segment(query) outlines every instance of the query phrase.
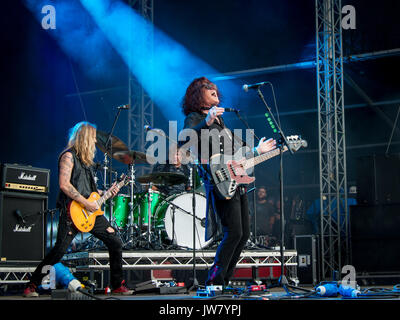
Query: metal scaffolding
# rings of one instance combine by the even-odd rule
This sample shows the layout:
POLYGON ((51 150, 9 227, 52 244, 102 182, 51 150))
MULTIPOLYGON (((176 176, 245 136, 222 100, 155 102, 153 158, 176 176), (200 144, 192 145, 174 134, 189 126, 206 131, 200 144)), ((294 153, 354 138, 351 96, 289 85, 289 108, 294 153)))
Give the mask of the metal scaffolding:
MULTIPOLYGON (((128 69, 128 91, 130 107, 128 117, 128 146, 130 150, 145 152, 146 143, 144 127, 146 125, 153 127, 154 117, 154 104, 148 93, 143 88, 139 82, 134 76, 130 70, 128 69)), ((142 44, 136 44, 136 48, 149 48, 150 54, 154 53, 153 52, 154 31, 153 26, 154 15, 153 12, 153 0, 130 0, 128 4, 143 17, 150 22, 150 27, 147 32, 141 39, 142 44)), ((140 168, 136 168, 136 172, 140 175, 147 173, 146 171, 151 168, 148 166, 141 166, 140 168)), ((128 32, 137 32, 132 26, 128 32)), ((133 59, 133 53, 128 56, 133 59)), ((151 56, 149 61, 152 61, 151 56)), ((128 68, 131 64, 129 62, 128 68)))
POLYGON ((320 266, 322 280, 332 278, 335 270, 340 272, 344 260, 348 261, 349 246, 348 239, 348 219, 346 163, 345 128, 344 109, 342 39, 341 20, 341 0, 316 0, 316 46, 318 110, 319 136, 320 204, 320 266))

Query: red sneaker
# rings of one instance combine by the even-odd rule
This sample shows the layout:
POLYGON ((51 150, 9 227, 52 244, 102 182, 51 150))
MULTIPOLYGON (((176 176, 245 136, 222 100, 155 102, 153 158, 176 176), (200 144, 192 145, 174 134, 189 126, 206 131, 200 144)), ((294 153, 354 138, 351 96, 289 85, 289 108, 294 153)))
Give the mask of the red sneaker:
POLYGON ((23 297, 29 298, 34 297, 38 297, 39 295, 36 291, 36 285, 32 283, 29 283, 26 288, 25 288, 23 293, 23 297))
POLYGON ((126 295, 131 295, 133 294, 133 290, 128 289, 124 284, 125 284, 125 280, 123 280, 120 287, 113 290, 112 291, 111 293, 113 294, 126 295))

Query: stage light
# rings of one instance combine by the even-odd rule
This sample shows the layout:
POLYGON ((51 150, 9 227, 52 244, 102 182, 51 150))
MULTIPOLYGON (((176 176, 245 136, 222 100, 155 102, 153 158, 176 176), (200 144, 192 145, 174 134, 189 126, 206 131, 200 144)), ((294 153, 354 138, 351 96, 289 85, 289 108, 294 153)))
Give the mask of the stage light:
MULTIPOLYGON (((115 68, 113 69, 115 58, 119 58, 102 32, 90 16, 78 1, 62 0, 52 1, 51 7, 48 0, 24 0, 24 4, 32 13, 38 21, 42 29, 57 41, 59 45, 68 57, 78 64, 85 74, 94 79, 100 79, 109 78, 117 74, 115 68)), ((59 77, 63 75, 57 75, 57 70, 54 70, 55 76, 59 77)))
MULTIPOLYGON (((194 55, 185 47, 172 39, 139 14, 132 8, 120 1, 111 1, 107 0, 99 1, 81 0, 82 4, 93 17, 100 28, 128 66, 130 70, 167 119, 175 119, 182 125, 183 115, 180 108, 181 101, 185 93, 186 88, 193 79, 204 75, 219 74, 216 70, 194 55), (153 41, 147 41, 150 34, 153 34, 153 41)), ((231 105, 230 97, 233 92, 233 84, 225 80, 220 86, 225 98, 224 104, 231 105)))
MULTIPOLYGON (((194 55, 189 50, 157 28, 128 5, 120 1, 101 0, 97 1, 83 0, 79 1, 61 0, 52 1, 52 10, 55 15, 55 22, 52 28, 44 28, 44 32, 55 38, 66 55, 79 64, 84 73, 97 80, 121 77, 121 70, 115 70, 115 58, 122 59, 132 74, 138 81, 167 120, 178 120, 178 128, 183 125, 184 116, 181 110, 181 103, 187 87, 192 80, 201 76, 209 76, 211 81, 216 81, 223 95, 222 105, 229 106, 236 104, 235 98, 240 89, 233 81, 226 80, 220 82, 211 75, 220 75, 218 71, 194 55), (148 41, 151 34, 153 34, 153 41, 148 41)), ((48 19, 48 13, 43 8, 48 6, 48 0, 24 0, 25 5, 35 16, 39 23, 43 26, 43 19, 48 19)))

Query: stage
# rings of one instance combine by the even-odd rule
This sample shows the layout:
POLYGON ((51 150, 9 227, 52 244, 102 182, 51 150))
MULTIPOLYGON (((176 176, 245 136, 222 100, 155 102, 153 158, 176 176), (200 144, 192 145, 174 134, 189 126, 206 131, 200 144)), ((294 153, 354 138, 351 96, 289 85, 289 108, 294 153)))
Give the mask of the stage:
POLYGON ((335 307, 362 305, 352 311, 367 310, 379 303, 398 303, 400 292, 400 103, 398 71, 400 48, 397 26, 400 1, 320 0, 290 2, 266 0, 243 1, 221 0, 215 2, 164 0, 28 0, 3 3, 2 68, 0 133, 3 143, 0 156, 0 306, 17 312, 38 310, 29 316, 47 315, 49 302, 58 309, 54 316, 89 315, 91 310, 115 312, 113 316, 142 316, 149 319, 174 318, 259 318, 308 317, 344 316, 335 307), (67 290, 71 282, 54 281, 57 264, 79 285, 67 290), (43 280, 34 270, 44 258, 48 264, 43 280), (207 280, 230 283, 225 286, 204 286, 207 280), (111 294, 110 282, 116 291, 134 291, 126 296, 111 294), (85 312, 76 312, 69 304, 84 306, 85 312))

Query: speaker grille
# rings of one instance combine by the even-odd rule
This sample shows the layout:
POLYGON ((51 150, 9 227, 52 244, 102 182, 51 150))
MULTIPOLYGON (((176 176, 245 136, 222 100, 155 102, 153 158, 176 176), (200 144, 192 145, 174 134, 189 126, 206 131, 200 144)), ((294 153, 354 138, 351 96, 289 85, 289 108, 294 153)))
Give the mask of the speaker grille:
POLYGON ((46 231, 45 226, 46 217, 44 211, 47 210, 47 196, 14 192, 0 192, 0 256, 3 262, 8 261, 36 262, 44 259, 46 231), (22 215, 24 221, 21 220, 22 215))

